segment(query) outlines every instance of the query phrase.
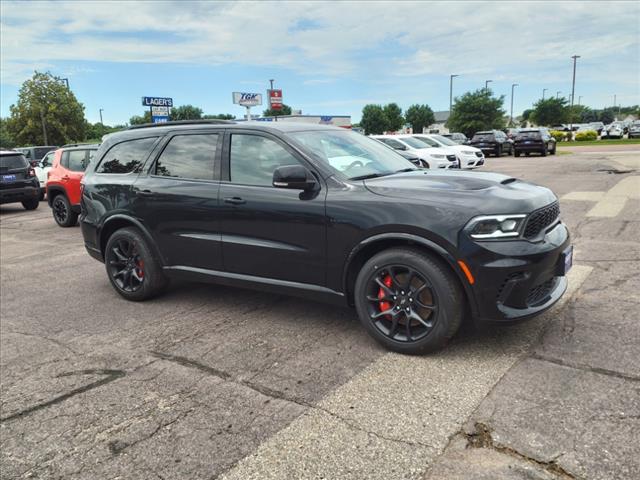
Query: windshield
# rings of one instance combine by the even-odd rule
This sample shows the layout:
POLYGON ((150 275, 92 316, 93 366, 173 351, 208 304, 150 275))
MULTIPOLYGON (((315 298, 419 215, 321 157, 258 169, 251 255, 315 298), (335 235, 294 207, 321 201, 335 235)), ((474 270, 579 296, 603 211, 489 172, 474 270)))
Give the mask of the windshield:
POLYGON ((48 147, 40 147, 34 148, 35 155, 34 159, 39 160, 41 159, 49 152, 56 149, 57 147, 52 146, 48 147))
POLYGON ((430 137, 442 145, 451 146, 457 146, 458 144, 454 141, 449 138, 439 135, 432 135, 434 136, 430 137))
POLYGON ((313 155, 318 160, 331 167, 335 171, 343 175, 348 179, 357 179, 372 176, 382 176, 409 169, 415 169, 412 163, 389 148, 372 139, 351 131, 320 130, 314 131, 293 132, 288 135, 313 155))
POLYGON ((414 136, 416 137, 411 137, 416 139, 424 144, 421 148, 430 147, 440 147, 441 145, 436 141, 430 138, 421 136, 414 136))
POLYGON ((418 149, 430 148, 431 146, 423 141, 418 139, 414 137, 404 137, 400 140, 413 148, 418 149))

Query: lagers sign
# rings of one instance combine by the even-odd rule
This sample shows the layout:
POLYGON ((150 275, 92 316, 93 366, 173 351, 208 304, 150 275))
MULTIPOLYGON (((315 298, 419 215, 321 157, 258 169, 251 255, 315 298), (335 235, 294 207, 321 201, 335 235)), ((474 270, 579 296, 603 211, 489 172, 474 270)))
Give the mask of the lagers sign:
POLYGON ((169 119, 170 108, 173 106, 173 102, 172 98, 158 97, 142 97, 142 104, 151 108, 152 123, 166 123, 169 119))
POLYGON ((236 104, 247 107, 262 105, 262 94, 256 93, 237 92, 233 92, 233 103, 236 104))

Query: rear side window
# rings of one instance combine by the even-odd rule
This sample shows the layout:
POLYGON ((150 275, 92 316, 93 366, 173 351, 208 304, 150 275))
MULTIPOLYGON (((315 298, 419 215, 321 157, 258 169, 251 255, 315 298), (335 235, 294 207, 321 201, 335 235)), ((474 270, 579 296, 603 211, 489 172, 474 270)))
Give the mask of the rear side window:
POLYGON ((72 150, 70 151, 65 151, 62 156, 61 162, 62 166, 72 171, 83 172, 86 168, 86 150, 72 150))
POLYGON ((17 154, 15 155, 4 155, 0 156, 0 167, 3 171, 22 168, 27 168, 27 162, 22 154, 17 154))
POLYGON ((191 135, 176 135, 169 142, 160 156, 156 165, 156 175, 163 176, 190 179, 213 180, 214 170, 214 162, 218 138, 218 134, 193 134, 191 135))
POLYGON ((138 171, 147 157, 156 141, 157 137, 144 138, 126 141, 115 145, 106 153, 96 171, 97 173, 120 174, 125 174, 138 171))

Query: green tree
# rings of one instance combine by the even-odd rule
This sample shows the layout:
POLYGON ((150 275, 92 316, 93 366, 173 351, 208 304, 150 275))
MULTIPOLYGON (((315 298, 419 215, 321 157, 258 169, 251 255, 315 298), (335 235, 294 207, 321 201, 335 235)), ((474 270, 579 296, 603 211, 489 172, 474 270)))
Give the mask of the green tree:
POLYGON ((8 126, 9 120, 8 118, 0 118, 0 148, 5 149, 9 149, 13 148, 17 146, 12 134, 8 126))
POLYGON ((392 131, 394 132, 400 130, 403 126, 405 121, 402 113, 402 109, 395 103, 389 103, 383 107, 383 112, 385 117, 386 123, 385 131, 392 131))
POLYGON ((498 97, 494 97, 491 91, 483 88, 472 92, 468 92, 461 96, 456 98, 449 118, 446 125, 451 132, 461 132, 470 137, 477 131, 493 129, 503 129, 505 126, 505 112, 502 108, 504 100, 504 96, 498 97))
POLYGON ((359 125, 364 129, 366 134, 381 134, 386 130, 387 124, 387 120, 381 105, 369 104, 364 106, 362 113, 362 117, 359 125))
POLYGON ((431 108, 426 104, 422 105, 417 104, 409 106, 405 114, 406 122, 411 125, 414 133, 422 133, 424 128, 435 123, 435 117, 431 108))
POLYGON ((538 126, 549 126, 555 124, 560 124, 570 122, 570 109, 567 105, 567 100, 564 98, 556 98, 553 97, 542 100, 542 99, 535 103, 531 118, 538 126))
POLYGON ((618 112, 618 109, 613 107, 609 107, 602 110, 599 115, 599 121, 603 122, 605 124, 609 124, 613 122, 618 112))
POLYGON ((139 125, 141 124, 152 123, 151 112, 147 110, 141 116, 139 115, 135 115, 130 118, 129 123, 131 125, 139 125))
POLYGON ((275 110, 270 108, 263 111, 263 116, 272 116, 291 115, 292 110, 290 106, 283 104, 281 110, 275 110))
POLYGON ((169 117, 171 121, 194 120, 201 119, 203 114, 203 110, 199 108, 192 105, 184 105, 172 108, 169 117))
POLYGON ((103 136, 110 133, 124 129, 126 127, 122 125, 111 126, 105 125, 99 122, 92 124, 86 121, 86 125, 85 132, 86 132, 85 139, 87 141, 97 142, 101 142, 103 136))
POLYGON ((232 114, 210 114, 208 115, 203 115, 202 119, 215 119, 228 120, 232 120, 236 117, 232 114))
POLYGON ((45 73, 35 72, 32 78, 24 82, 19 91, 17 104, 10 106, 11 118, 7 126, 17 145, 62 145, 70 141, 84 139, 85 133, 84 107, 59 78, 54 76, 50 72, 45 73))

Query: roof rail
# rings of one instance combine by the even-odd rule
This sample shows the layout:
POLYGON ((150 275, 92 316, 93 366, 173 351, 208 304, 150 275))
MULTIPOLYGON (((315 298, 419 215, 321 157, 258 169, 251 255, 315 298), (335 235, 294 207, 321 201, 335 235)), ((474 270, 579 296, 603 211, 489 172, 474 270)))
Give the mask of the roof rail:
POLYGON ((199 119, 197 120, 189 120, 171 121, 160 123, 148 123, 130 126, 127 128, 128 130, 133 129, 169 126, 182 125, 205 124, 232 124, 237 123, 229 120, 215 119, 199 119))
POLYGON ((96 145, 93 143, 74 143, 70 144, 66 144, 58 148, 68 148, 81 146, 90 145, 96 145))

